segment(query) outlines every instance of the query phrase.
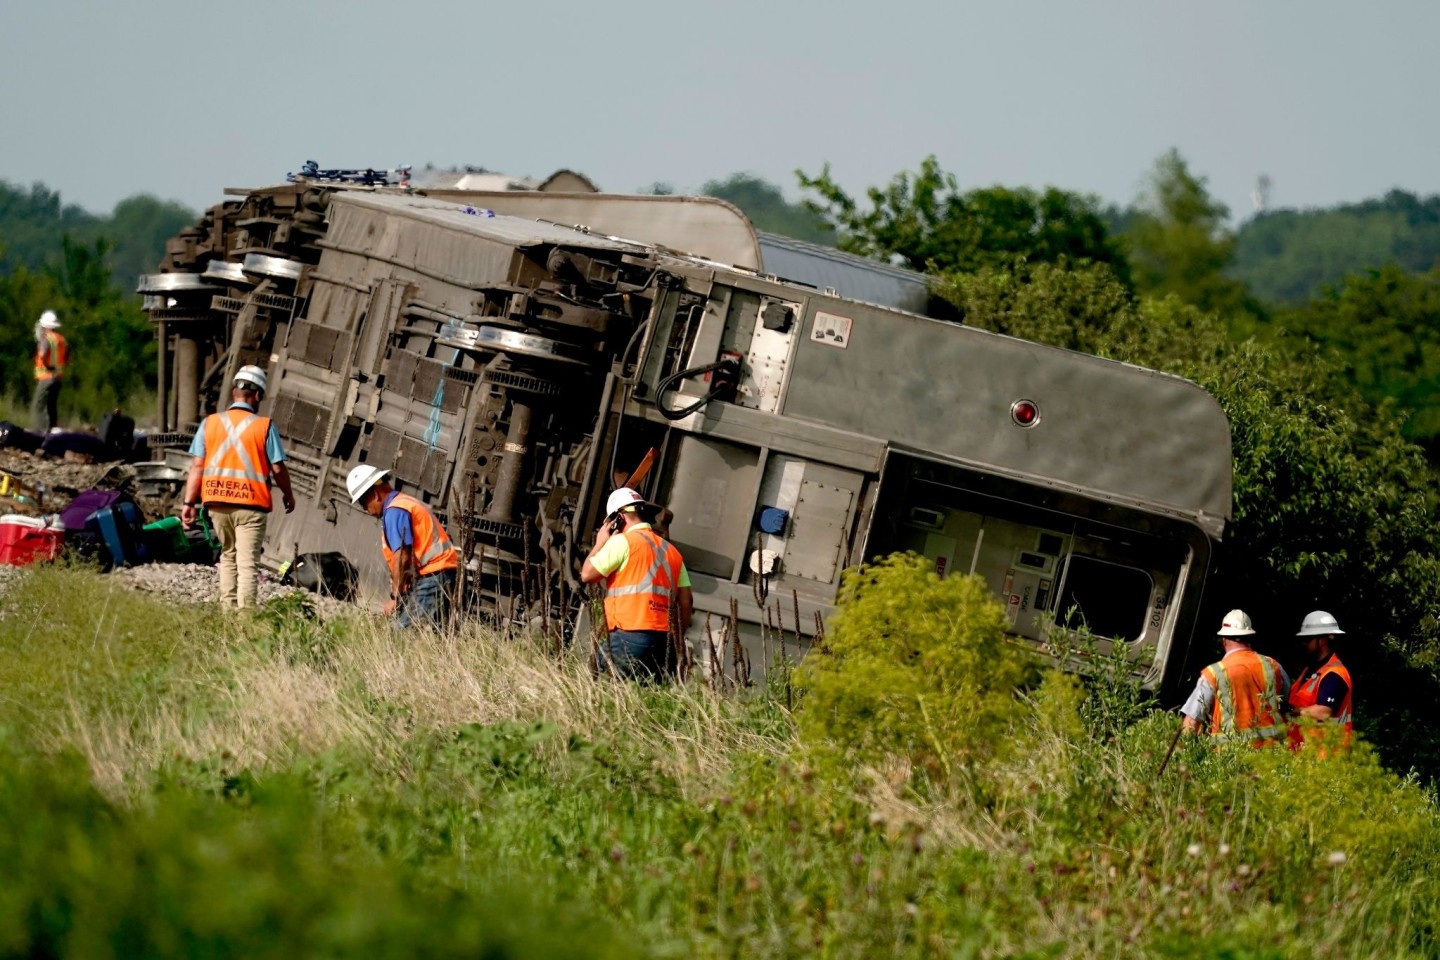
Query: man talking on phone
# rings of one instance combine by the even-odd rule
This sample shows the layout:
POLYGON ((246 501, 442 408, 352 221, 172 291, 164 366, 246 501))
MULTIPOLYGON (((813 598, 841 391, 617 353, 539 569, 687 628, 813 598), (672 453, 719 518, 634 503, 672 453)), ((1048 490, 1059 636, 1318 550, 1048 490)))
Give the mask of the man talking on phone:
POLYGON ((679 551, 655 532, 651 524, 661 508, 644 500, 635 490, 624 486, 611 494, 606 503, 607 520, 596 534, 594 546, 582 566, 581 579, 584 583, 605 583, 604 607, 609 636, 601 649, 598 666, 627 679, 654 681, 672 678, 675 660, 671 644, 672 615, 680 638, 684 636, 693 614, 693 599, 690 578, 679 551))

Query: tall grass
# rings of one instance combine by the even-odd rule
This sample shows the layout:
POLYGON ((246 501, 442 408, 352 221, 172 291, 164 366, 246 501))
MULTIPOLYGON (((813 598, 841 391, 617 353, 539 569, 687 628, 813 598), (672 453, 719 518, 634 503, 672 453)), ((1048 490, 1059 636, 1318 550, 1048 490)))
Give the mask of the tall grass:
POLYGON ((935 624, 988 623, 983 591, 908 581, 914 571, 878 572, 877 588, 852 596, 830 639, 833 660, 801 670, 800 726, 764 689, 723 697, 704 686, 641 687, 593 677, 581 656, 471 628, 455 636, 398 632, 360 617, 321 622, 290 598, 257 615, 229 616, 210 606, 180 608, 116 589, 89 571, 36 569, 0 600, 0 816, 28 827, 0 844, 0 875, 26 879, 0 886, 0 952, 81 956, 404 953, 492 952, 497 956, 1041 956, 1393 957, 1435 955, 1440 871, 1440 821, 1431 796, 1380 768, 1364 747, 1329 763, 1280 751, 1220 751, 1185 742, 1160 777, 1155 775, 1175 727, 1164 713, 1118 724, 1074 679, 1050 674, 1006 701, 984 686, 984 660, 949 658, 906 725, 904 656, 854 676, 847 652, 875 644, 926 645, 935 624), (890 609, 871 611, 866 598, 921 589, 931 627, 907 637, 890 609), (979 702, 1008 749, 981 749, 959 717, 979 702), (863 720, 875 703, 888 710, 882 748, 863 720), (1099 715, 1113 728, 1097 738, 1085 725, 1099 715))

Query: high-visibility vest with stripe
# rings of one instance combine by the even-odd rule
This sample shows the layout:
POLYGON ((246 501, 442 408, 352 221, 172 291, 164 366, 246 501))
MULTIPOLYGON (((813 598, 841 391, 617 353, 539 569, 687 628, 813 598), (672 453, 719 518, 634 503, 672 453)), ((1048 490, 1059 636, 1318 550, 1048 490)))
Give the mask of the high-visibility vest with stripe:
MULTIPOLYGON (((1342 745, 1349 745, 1353 729, 1353 684, 1348 670, 1333 652, 1328 660, 1315 672, 1292 686, 1289 701, 1292 712, 1298 715, 1301 709, 1316 704, 1322 682, 1329 675, 1338 675, 1345 681, 1347 688, 1345 698, 1332 715, 1331 721, 1340 724, 1343 730, 1342 745)), ((1298 749, 1307 737, 1299 723, 1290 725, 1289 738, 1292 748, 1298 749)))
MULTIPOLYGON (((414 538, 412 548, 418 576, 423 576, 449 569, 457 569, 459 565, 459 556, 443 527, 424 503, 406 494, 397 493, 384 509, 401 508, 409 514, 414 538)), ((381 544, 387 567, 393 571, 395 551, 392 551, 385 537, 382 524, 381 544)))
POLYGON ((36 380, 46 380, 62 376, 68 361, 68 345, 63 335, 54 330, 45 332, 38 341, 34 361, 34 371, 36 380))
POLYGON ((627 561, 609 577, 604 602, 605 613, 609 628, 630 631, 669 631, 671 606, 675 602, 683 561, 678 549, 649 530, 631 530, 621 534, 626 538, 629 554, 627 561))
POLYGON ((273 507, 270 486, 271 466, 265 451, 271 420, 242 407, 237 407, 208 416, 203 425, 206 454, 202 473, 201 498, 206 503, 230 504, 268 511, 273 507))
POLYGON ((1250 742, 1257 746, 1281 736, 1286 732, 1281 720, 1280 666, 1275 660, 1249 650, 1237 650, 1227 655, 1220 661, 1205 668, 1202 674, 1217 692, 1211 714, 1210 733, 1218 739, 1250 742))

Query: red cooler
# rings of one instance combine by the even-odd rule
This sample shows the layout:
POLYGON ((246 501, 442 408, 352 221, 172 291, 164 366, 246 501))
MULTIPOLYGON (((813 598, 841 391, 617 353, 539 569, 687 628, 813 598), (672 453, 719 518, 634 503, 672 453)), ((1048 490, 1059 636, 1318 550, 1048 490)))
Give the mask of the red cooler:
POLYGON ((18 515, 0 516, 0 564, 15 566, 27 565, 40 560, 52 560, 58 556, 63 545, 64 528, 50 526, 44 519, 18 515))

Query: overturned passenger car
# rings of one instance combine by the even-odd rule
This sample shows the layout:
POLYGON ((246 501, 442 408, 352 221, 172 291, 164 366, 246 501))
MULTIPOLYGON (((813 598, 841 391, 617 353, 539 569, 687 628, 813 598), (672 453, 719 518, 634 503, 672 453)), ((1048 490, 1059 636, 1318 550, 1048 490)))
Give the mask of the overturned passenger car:
POLYGON ((463 554, 462 603, 502 618, 570 625, 585 605, 578 572, 611 489, 628 483, 673 512, 668 531, 692 571, 697 615, 688 639, 704 669, 723 630, 740 639, 761 668, 757 638, 766 623, 790 623, 802 647, 831 608, 842 569, 871 557, 908 549, 929 557, 939 573, 979 573, 1006 604, 1016 639, 1041 644, 1050 622, 1079 623, 1131 652, 1147 686, 1174 685, 1183 666, 1207 573, 1231 509, 1230 431, 1218 404, 1195 384, 1166 374, 982 331, 923 315, 924 280, 895 268, 757 235, 733 206, 695 198, 435 192, 307 184, 247 192, 214 208, 171 243, 163 269, 140 282, 160 342, 162 439, 181 457, 198 420, 220 402, 235 369, 256 362, 270 371, 266 409, 284 438, 299 509, 271 518, 266 557, 277 565, 300 552, 341 551, 376 592, 385 584, 374 521, 349 502, 343 479, 357 463, 379 464, 440 515, 463 554))

